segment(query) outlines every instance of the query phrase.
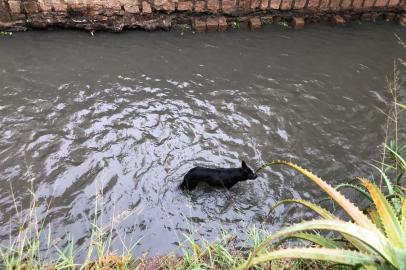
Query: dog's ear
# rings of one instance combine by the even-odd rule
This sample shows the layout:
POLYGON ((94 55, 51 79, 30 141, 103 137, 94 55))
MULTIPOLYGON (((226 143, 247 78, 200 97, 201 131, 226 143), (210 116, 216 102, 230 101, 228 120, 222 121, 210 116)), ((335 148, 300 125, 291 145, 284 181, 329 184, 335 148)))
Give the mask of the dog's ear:
POLYGON ((244 162, 246 161, 242 161, 242 166, 241 164, 242 168, 243 168, 247 167, 246 163, 244 162))

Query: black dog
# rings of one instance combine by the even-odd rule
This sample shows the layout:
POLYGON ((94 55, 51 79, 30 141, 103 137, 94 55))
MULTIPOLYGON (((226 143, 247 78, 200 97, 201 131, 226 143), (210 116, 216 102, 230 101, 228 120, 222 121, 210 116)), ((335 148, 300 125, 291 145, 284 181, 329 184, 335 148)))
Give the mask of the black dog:
POLYGON ((218 168, 214 169, 201 167, 197 167, 193 168, 186 174, 182 183, 180 186, 181 190, 186 188, 190 190, 194 189, 200 182, 204 182, 212 186, 225 187, 229 189, 234 186, 237 182, 244 181, 250 179, 256 179, 257 175, 248 167, 243 160, 241 168, 218 168))

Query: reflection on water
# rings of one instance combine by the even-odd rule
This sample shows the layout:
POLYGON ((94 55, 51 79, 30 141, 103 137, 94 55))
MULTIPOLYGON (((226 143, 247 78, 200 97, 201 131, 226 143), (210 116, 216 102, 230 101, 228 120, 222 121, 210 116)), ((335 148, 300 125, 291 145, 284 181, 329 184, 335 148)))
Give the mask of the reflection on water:
MULTIPOLYGON (((385 117, 375 108, 385 108, 384 77, 389 73, 393 60, 404 52, 396 42, 393 34, 406 35, 400 27, 387 24, 355 26, 333 30, 325 26, 313 26, 300 32, 276 28, 251 33, 243 31, 202 35, 134 32, 117 35, 100 34, 93 38, 84 33, 67 31, 18 33, 14 38, 1 40, 0 47, 2 53, 0 67, 0 232, 3 239, 8 239, 10 223, 15 225, 16 219, 11 184, 17 201, 24 210, 28 207, 29 189, 31 185, 40 203, 38 215, 43 218, 47 213, 54 237, 62 246, 71 236, 79 246, 88 239, 94 214, 96 196, 101 198, 97 217, 100 224, 114 223, 113 248, 119 248, 121 241, 130 243, 143 237, 134 252, 138 254, 148 250, 153 254, 173 250, 190 233, 213 240, 221 229, 240 235, 249 225, 260 224, 270 205, 283 198, 320 198, 320 191, 292 171, 275 168, 268 170, 255 180, 239 183, 229 191, 217 190, 202 186, 191 194, 184 194, 177 188, 187 170, 196 165, 231 167, 239 165, 243 159, 254 169, 270 159, 288 159, 308 167, 333 183, 350 176, 365 174, 370 171, 364 161, 376 157, 377 149, 383 138, 385 117), (127 213, 132 213, 126 220, 119 222, 127 213), (52 204, 48 212, 45 202, 52 204)), ((267 228, 276 228, 298 216, 279 208, 267 228)))

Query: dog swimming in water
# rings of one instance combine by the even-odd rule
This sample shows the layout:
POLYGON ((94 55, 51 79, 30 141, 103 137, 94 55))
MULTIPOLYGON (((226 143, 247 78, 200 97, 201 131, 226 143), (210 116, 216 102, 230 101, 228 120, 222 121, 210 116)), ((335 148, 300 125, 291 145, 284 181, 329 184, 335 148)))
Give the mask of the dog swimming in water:
POLYGON ((257 175, 248 167, 243 160, 240 168, 213 168, 197 167, 193 168, 184 176, 184 180, 180 186, 181 189, 193 190, 199 183, 204 182, 211 186, 220 187, 224 187, 229 189, 239 182, 257 178, 257 175))

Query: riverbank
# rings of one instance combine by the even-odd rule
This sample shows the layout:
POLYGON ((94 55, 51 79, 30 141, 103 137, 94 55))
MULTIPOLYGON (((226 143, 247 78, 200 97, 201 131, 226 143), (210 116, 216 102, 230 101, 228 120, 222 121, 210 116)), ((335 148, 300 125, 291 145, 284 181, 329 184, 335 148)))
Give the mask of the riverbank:
MULTIPOLYGON (((231 269, 231 266, 226 262, 231 258, 227 258, 227 251, 223 254, 212 254, 213 258, 203 257, 205 258, 193 257, 177 257, 172 255, 160 256, 149 258, 144 256, 140 258, 136 259, 124 256, 119 256, 113 253, 105 256, 98 260, 92 262, 78 268, 85 269, 99 269, 108 270, 112 269, 131 270, 177 270, 200 269, 231 269)), ((327 262, 321 262, 313 260, 287 259, 282 259, 280 260, 275 260, 264 266, 257 266, 257 270, 296 270, 311 269, 318 270, 322 269, 339 270, 347 270, 352 269, 348 266, 342 265, 337 265, 327 262)), ((58 270, 59 268, 49 264, 47 266, 54 270, 58 270)), ((238 259, 242 260, 242 256, 238 259)))
POLYGON ((400 0, 181 0, 151 0, 145 1, 137 0, 6 0, 0 3, 0 30, 9 31, 24 31, 29 29, 64 28, 70 28, 83 29, 89 31, 103 30, 119 32, 124 29, 163 30, 168 30, 172 28, 193 28, 196 32, 213 31, 224 31, 228 28, 238 28, 240 24, 247 24, 253 29, 260 28, 262 24, 267 24, 273 21, 283 21, 291 24, 295 28, 303 28, 304 24, 323 21, 330 21, 336 25, 342 25, 349 21, 356 20, 374 21, 381 18, 390 21, 394 20, 406 26, 406 0, 400 0))
MULTIPOLYGON (((112 243, 110 250, 122 254, 121 238, 130 247, 139 240, 132 254, 135 259, 148 251, 150 256, 175 252, 180 255, 179 243, 186 245, 183 235, 190 235, 213 242, 223 230, 237 237, 242 247, 246 228, 260 225, 269 208, 278 201, 288 198, 323 198, 324 194, 302 178, 272 169, 254 181, 244 182, 227 192, 200 187, 189 196, 176 189, 183 175, 194 165, 236 167, 245 159, 255 170, 263 161, 275 158, 294 160, 324 176, 334 185, 351 176, 368 175, 371 170, 365 160, 378 159, 376 149, 383 141, 386 116, 374 108, 386 109, 385 78, 397 57, 405 55, 394 34, 406 40, 405 30, 392 23, 354 23, 336 30, 324 24, 315 24, 301 31, 286 30, 283 26, 273 25, 258 31, 236 31, 195 35, 191 33, 127 31, 120 34, 98 33, 94 36, 82 31, 31 31, 0 38, 1 60, 0 130, 1 146, 0 160, 3 170, 0 176, 2 220, 0 235, 4 245, 17 238, 20 226, 27 218, 17 223, 14 198, 20 212, 29 213, 27 183, 34 183, 33 191, 40 201, 38 219, 53 229, 44 233, 44 239, 52 238, 59 249, 68 248, 71 238, 74 242, 73 252, 83 257, 76 257, 75 263, 83 262, 88 247, 92 220, 96 219, 102 227, 120 218, 122 213, 134 213, 111 232, 112 243), (95 216, 94 201, 98 193, 104 193, 103 210, 95 216), (45 204, 51 213, 46 217, 45 204), (16 197, 10 193, 10 183, 16 197)), ((277 211, 265 229, 275 232, 298 215, 287 209, 277 211)))

